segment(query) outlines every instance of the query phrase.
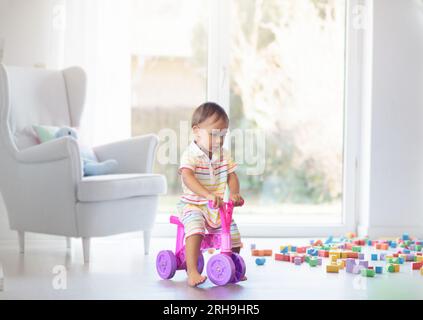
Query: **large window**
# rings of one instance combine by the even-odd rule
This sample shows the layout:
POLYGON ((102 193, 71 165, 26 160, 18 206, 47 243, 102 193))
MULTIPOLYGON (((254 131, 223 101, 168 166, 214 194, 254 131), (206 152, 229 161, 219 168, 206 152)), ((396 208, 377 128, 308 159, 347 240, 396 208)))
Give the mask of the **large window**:
MULTIPOLYGON (((188 140, 190 115, 196 106, 213 96, 207 89, 228 90, 219 96, 229 96, 227 103, 220 101, 230 114, 232 132, 242 131, 244 135, 242 147, 254 149, 249 152, 266 160, 252 163, 239 158, 239 175, 243 193, 248 205, 238 211, 238 223, 297 224, 337 224, 343 221, 345 101, 347 0, 254 0, 208 1, 188 0, 178 1, 164 0, 152 1, 144 0, 132 2, 132 134, 162 133, 162 144, 177 144, 177 161, 188 140), (224 70, 229 86, 210 85, 210 81, 221 82, 221 78, 214 76, 226 59, 216 59, 216 54, 228 57, 224 70), (213 30, 208 29, 224 24, 220 36, 212 37, 213 30), (252 145, 245 145, 250 133, 252 145), (265 142, 265 149, 253 144, 265 142), (228 35, 229 46, 224 39, 228 35)), ((155 171, 166 175, 169 188, 167 196, 161 198, 158 221, 166 221, 169 213, 173 213, 181 190, 177 168, 178 164, 171 161, 172 156, 168 155, 167 162, 158 161, 155 171)), ((231 147, 234 155, 239 141, 233 136, 231 147)))
POLYGON ((209 20, 207 1, 189 0, 176 1, 172 0, 135 0, 132 4, 132 132, 134 136, 153 132, 159 134, 162 139, 159 154, 159 159, 156 163, 155 171, 166 175, 168 186, 168 195, 161 197, 159 212, 163 214, 162 220, 168 217, 169 213, 174 212, 181 190, 180 178, 178 174, 178 162, 180 154, 188 144, 190 127, 190 117, 195 107, 206 101, 207 95, 208 27, 209 20), (161 150, 168 151, 172 154, 163 154, 161 150), (169 148, 164 147, 169 144, 169 148))
POLYGON ((265 165, 256 176, 248 174, 248 169, 252 165, 244 163, 240 167, 239 174, 244 193, 249 205, 239 211, 245 214, 244 221, 256 222, 265 220, 271 222, 342 223, 343 181, 344 93, 346 38, 346 0, 232 0, 230 11, 231 40, 230 65, 230 101, 231 127, 262 131, 265 137, 265 165))

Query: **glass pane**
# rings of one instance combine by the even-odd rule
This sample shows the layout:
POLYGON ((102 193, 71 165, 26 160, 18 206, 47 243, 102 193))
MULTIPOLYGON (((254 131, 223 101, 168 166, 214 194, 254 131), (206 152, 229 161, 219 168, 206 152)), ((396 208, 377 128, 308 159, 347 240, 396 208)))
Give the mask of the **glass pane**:
POLYGON ((249 222, 268 221, 266 222, 337 223, 342 222, 344 102, 346 19, 346 0, 232 0, 231 5, 231 62, 230 66, 231 82, 230 97, 231 130, 238 128, 255 130, 265 135, 265 166, 260 174, 248 175, 247 170, 257 164, 241 163, 238 172, 244 196, 249 205, 240 209, 238 221, 249 222))
POLYGON ((189 0, 176 1, 172 0, 133 0, 132 8, 132 135, 137 136, 154 132, 166 138, 161 142, 161 149, 167 143, 178 144, 176 158, 171 161, 156 161, 155 172, 166 175, 168 186, 168 195, 161 197, 160 202, 159 213, 166 213, 166 219, 170 212, 174 212, 181 190, 180 178, 178 174, 178 167, 179 153, 189 143, 186 133, 190 131, 190 117, 194 109, 206 100, 207 82, 208 12, 207 1, 189 0), (169 136, 174 139, 169 142, 169 136))

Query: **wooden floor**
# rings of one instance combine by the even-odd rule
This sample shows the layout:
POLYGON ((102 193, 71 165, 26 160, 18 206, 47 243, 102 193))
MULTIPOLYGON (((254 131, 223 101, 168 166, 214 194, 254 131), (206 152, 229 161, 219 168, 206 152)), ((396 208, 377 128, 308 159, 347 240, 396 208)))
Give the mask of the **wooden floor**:
MULTIPOLYGON (((244 250, 243 255, 247 264, 248 281, 235 285, 216 287, 209 281, 197 289, 186 286, 186 272, 178 271, 174 279, 169 281, 159 280, 155 268, 155 258, 158 251, 165 249, 173 249, 174 239, 160 238, 152 239, 150 255, 144 257, 142 240, 105 238, 93 240, 91 262, 88 266, 83 264, 81 243, 75 238, 71 249, 66 249, 65 241, 33 241, 27 244, 25 255, 18 254, 17 243, 0 243, 0 261, 3 265, 4 279, 4 289, 0 294, 0 299, 178 299, 245 299, 249 300, 276 299, 423 299, 423 276, 417 271, 412 271, 409 264, 403 265, 400 273, 378 275, 374 278, 365 278, 342 271, 338 274, 328 274, 323 267, 312 268, 305 264, 297 266, 290 263, 274 261, 271 257, 264 266, 256 266, 255 258, 251 257, 249 250, 244 250)), ((258 248, 276 250, 281 244, 308 245, 308 239, 244 239, 245 248, 249 248, 251 243, 255 243, 258 248)), ((206 261, 209 255, 205 253, 206 261)))

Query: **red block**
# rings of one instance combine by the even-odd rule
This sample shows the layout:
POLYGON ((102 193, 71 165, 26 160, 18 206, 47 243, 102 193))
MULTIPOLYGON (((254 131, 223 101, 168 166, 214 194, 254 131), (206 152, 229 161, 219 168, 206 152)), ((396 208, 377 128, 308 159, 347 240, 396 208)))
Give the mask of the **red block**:
POLYGON ((419 270, 423 267, 423 263, 421 262, 415 262, 413 263, 412 264, 412 270, 419 270))
POLYGON ((318 251, 318 256, 321 257, 329 257, 329 251, 321 250, 318 251))
POLYGON ((297 248, 296 252, 299 253, 306 253, 307 247, 297 247, 297 248))

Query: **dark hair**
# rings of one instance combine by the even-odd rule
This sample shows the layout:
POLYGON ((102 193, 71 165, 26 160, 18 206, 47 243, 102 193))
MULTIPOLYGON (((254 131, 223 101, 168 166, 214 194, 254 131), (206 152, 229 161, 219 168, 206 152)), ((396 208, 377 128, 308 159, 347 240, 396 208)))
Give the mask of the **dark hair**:
POLYGON ((213 102, 206 102, 198 107, 194 112, 192 118, 192 127, 196 126, 203 122, 208 118, 214 115, 217 115, 217 120, 222 118, 225 122, 229 123, 229 119, 227 114, 225 110, 219 105, 213 102))

